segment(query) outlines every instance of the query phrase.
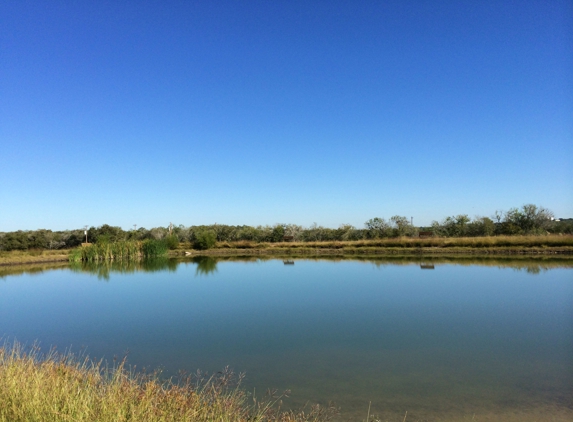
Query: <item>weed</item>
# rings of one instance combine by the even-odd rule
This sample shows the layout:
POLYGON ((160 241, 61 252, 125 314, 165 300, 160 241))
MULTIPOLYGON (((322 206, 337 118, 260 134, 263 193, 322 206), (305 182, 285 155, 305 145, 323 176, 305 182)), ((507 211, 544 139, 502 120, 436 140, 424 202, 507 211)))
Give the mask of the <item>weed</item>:
POLYGON ((288 422, 325 421, 335 414, 335 408, 312 407, 310 412, 281 411, 278 407, 281 397, 271 397, 261 401, 251 398, 240 386, 241 376, 237 377, 227 369, 214 376, 181 377, 177 382, 172 380, 162 381, 157 372, 151 374, 137 373, 127 367, 125 359, 110 367, 103 362, 77 357, 71 354, 59 354, 53 349, 46 355, 41 355, 39 347, 35 346, 26 351, 18 342, 11 345, 5 343, 0 349, 0 422, 42 421, 47 422, 72 421, 76 422, 91 421, 107 422, 126 421, 154 422, 165 421, 197 421, 254 422, 281 421, 288 422))

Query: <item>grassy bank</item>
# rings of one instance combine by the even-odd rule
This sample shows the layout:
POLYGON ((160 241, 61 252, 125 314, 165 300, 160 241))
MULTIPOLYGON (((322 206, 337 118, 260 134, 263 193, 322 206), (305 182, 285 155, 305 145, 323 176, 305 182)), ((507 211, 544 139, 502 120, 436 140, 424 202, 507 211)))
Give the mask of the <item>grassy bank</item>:
POLYGON ((504 248, 513 247, 523 248, 540 247, 573 247, 573 236, 546 235, 544 236, 503 236, 444 238, 412 238, 408 237, 394 238, 385 238, 368 240, 350 241, 300 242, 257 243, 244 241, 238 242, 221 242, 217 244, 217 249, 233 248, 244 249, 271 249, 275 248, 284 249, 316 248, 327 249, 351 249, 376 247, 381 248, 457 248, 461 247, 468 248, 491 248, 500 247, 504 248))
POLYGON ((0 266, 5 265, 22 264, 43 263, 50 262, 67 261, 70 250, 64 249, 60 250, 35 250, 17 251, 19 250, 11 251, 0 251, 0 266))
MULTIPOLYGON (((548 235, 546 236, 507 236, 452 238, 390 238, 354 241, 280 242, 252 242, 248 241, 230 242, 217 242, 214 248, 200 251, 193 250, 190 243, 181 243, 176 250, 167 251, 168 256, 184 255, 185 251, 200 255, 299 255, 303 256, 316 255, 409 255, 422 253, 428 255, 514 255, 527 254, 532 255, 573 254, 573 235, 548 235)), ((143 256, 143 242, 139 242, 141 246, 94 246, 87 248, 79 248, 75 250, 54 250, 0 251, 0 265, 39 263, 45 262, 66 261, 71 254, 71 260, 95 261, 131 255, 143 256)), ((150 242, 148 254, 152 256, 163 255, 166 251, 166 247, 154 245, 152 249, 150 242)))
POLYGON ((99 362, 88 359, 79 359, 69 354, 62 355, 53 351, 42 357, 36 347, 27 352, 18 344, 0 347, 0 422, 26 422, 31 421, 54 422, 70 421, 109 422, 136 421, 140 422, 195 421, 251 421, 255 422, 276 421, 327 421, 334 413, 333 409, 314 407, 307 412, 280 411, 277 398, 260 401, 254 399, 240 388, 240 379, 227 371, 206 379, 186 378, 179 382, 162 381, 155 375, 137 374, 127 369, 124 361, 110 368, 99 362))
POLYGON ((260 243, 243 241, 237 242, 218 242, 214 248, 206 251, 191 252, 196 254, 230 255, 238 254, 249 255, 285 254, 300 255, 364 255, 426 254, 430 255, 451 254, 495 254, 506 255, 529 254, 573 254, 573 236, 547 235, 549 236, 507 236, 485 237, 447 238, 390 238, 354 241, 294 242, 260 243))
POLYGON ((331 256, 350 257, 399 256, 484 256, 488 255, 509 256, 526 255, 530 256, 549 255, 573 255, 573 247, 519 248, 443 248, 396 248, 366 247, 364 248, 300 248, 294 249, 288 248, 242 249, 227 248, 223 249, 212 249, 204 251, 189 251, 190 256, 241 256, 294 257, 331 256))

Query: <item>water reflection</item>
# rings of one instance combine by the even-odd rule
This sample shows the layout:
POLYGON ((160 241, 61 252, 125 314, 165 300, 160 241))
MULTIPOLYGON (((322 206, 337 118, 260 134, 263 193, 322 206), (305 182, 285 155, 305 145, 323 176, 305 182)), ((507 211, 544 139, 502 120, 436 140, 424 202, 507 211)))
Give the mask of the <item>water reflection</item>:
POLYGON ((197 276, 208 275, 217 272, 217 259, 207 256, 200 256, 198 257, 194 257, 192 261, 197 264, 195 275, 197 276))
MULTIPOLYGON (((46 271, 69 268, 74 271, 91 273, 97 275, 100 279, 109 280, 110 273, 132 273, 140 271, 146 272, 175 271, 179 263, 193 263, 197 265, 195 276, 209 275, 217 272, 217 263, 222 262, 264 262, 278 259, 282 260, 284 265, 294 265, 295 261, 290 257, 271 257, 235 256, 223 257, 197 256, 192 258, 160 258, 130 261, 87 262, 71 263, 64 262, 0 266, 0 279, 13 275, 30 274, 39 274, 46 271)), ((537 257, 506 257, 444 256, 438 257, 390 256, 346 256, 321 257, 305 256, 304 261, 327 261, 331 262, 356 261, 373 264, 377 267, 382 267, 400 265, 416 265, 425 270, 434 269, 438 265, 444 264, 466 266, 476 265, 503 268, 510 268, 516 271, 523 271, 529 274, 536 275, 552 269, 563 268, 573 268, 573 258, 569 256, 537 257)))
POLYGON ((15 276, 27 274, 33 275, 36 274, 40 274, 46 271, 51 271, 59 269, 65 269, 69 268, 68 262, 50 262, 46 263, 23 264, 11 265, 6 265, 0 266, 0 280, 9 276, 15 276))
POLYGON ((94 262, 76 262, 68 264, 71 270, 77 272, 86 272, 96 275, 100 279, 109 280, 111 273, 117 273, 126 274, 138 272, 153 272, 166 271, 175 272, 179 261, 163 257, 139 260, 121 260, 94 262))
POLYGON ((164 369, 166 377, 199 368, 213 373, 228 365, 247 374, 245 387, 250 391, 271 387, 294 392, 284 405, 298 409, 308 401, 326 404, 331 399, 343 408, 342 420, 364 420, 371 400, 375 420, 405 420, 431 421, 510 421, 573 420, 573 308, 572 259, 565 257, 520 258, 414 257, 259 257, 201 257, 55 266, 66 270, 47 272, 47 266, 20 267, 20 274, 34 275, 0 281, 0 335, 29 343, 37 340, 48 347, 87 347, 91 356, 110 358, 129 349, 131 362, 139 367, 164 369), (284 267, 286 260, 296 260, 296 266, 284 267), (432 266, 438 271, 421 271, 421 266, 432 266), (98 282, 93 275, 110 282, 98 282))

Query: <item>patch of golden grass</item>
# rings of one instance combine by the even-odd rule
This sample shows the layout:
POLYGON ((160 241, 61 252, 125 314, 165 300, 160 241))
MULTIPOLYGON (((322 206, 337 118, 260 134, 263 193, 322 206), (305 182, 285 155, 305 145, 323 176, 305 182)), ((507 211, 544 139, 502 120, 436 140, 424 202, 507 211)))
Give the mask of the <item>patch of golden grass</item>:
POLYGON ((45 262, 67 260, 69 250, 32 250, 20 251, 16 250, 12 251, 0 251, 0 265, 5 264, 40 262, 45 262))
POLYGON ((5 344, 0 349, 0 422, 18 422, 31 421, 54 422, 70 421, 109 422, 137 421, 142 422, 195 421, 256 422, 277 421, 288 422, 328 420, 333 414, 332 409, 313 408, 307 413, 282 412, 275 408, 278 399, 260 402, 250 399, 234 380, 232 374, 227 371, 197 383, 188 378, 179 383, 160 381, 156 375, 137 374, 125 368, 125 360, 112 368, 86 358, 81 360, 69 354, 61 355, 52 351, 45 357, 41 358, 37 347, 27 353, 19 343, 9 346, 5 344))
POLYGON ((348 249, 381 247, 386 248, 451 248, 455 247, 470 248, 494 248, 498 247, 513 248, 552 247, 573 247, 573 236, 567 235, 547 235, 543 236, 501 236, 479 237, 445 238, 411 238, 407 237, 349 241, 327 241, 260 243, 241 241, 243 242, 220 242, 216 247, 223 249, 304 249, 312 248, 323 249, 348 249))
POLYGON ((259 243, 252 241, 242 240, 244 241, 224 242, 218 242, 216 248, 227 249, 234 248, 239 249, 251 249, 265 247, 269 244, 263 243, 259 243))

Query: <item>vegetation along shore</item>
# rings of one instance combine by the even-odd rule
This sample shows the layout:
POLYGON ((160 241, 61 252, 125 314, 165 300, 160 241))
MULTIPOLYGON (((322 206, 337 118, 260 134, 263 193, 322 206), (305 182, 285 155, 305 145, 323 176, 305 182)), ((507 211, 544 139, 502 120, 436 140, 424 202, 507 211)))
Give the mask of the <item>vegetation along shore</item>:
POLYGON ((277 242, 263 242, 259 243, 243 241, 235 242, 217 242, 208 249, 195 249, 191 242, 180 242, 170 250, 166 245, 157 247, 159 253, 145 255, 142 249, 142 244, 134 244, 135 253, 131 253, 121 241, 108 244, 96 244, 70 249, 50 250, 0 251, 0 266, 9 265, 51 263, 49 262, 115 260, 161 256, 176 257, 205 255, 216 256, 267 256, 271 257, 292 256, 308 257, 313 256, 400 256, 404 255, 417 256, 454 256, 477 255, 481 256, 520 255, 534 256, 539 255, 573 255, 573 235, 546 235, 544 236, 511 236, 460 238, 432 238, 428 239, 410 238, 395 238, 358 241, 277 242))
POLYGON ((303 411, 281 411, 280 406, 281 396, 268 395, 260 399, 244 391, 240 385, 241 377, 225 370, 213 376, 184 376, 177 380, 162 380, 158 373, 147 374, 130 369, 124 359, 109 366, 104 362, 75 356, 69 353, 61 354, 53 350, 44 356, 36 346, 28 349, 17 343, 5 343, 0 350, 0 422, 20 422, 36 420, 46 422, 72 421, 76 422, 87 421, 113 422, 122 421, 155 421, 172 422, 195 421, 261 422, 280 421, 285 422, 326 421, 336 414, 336 409, 329 407, 312 406, 303 411))
POLYGON ((219 224, 192 226, 174 226, 126 230, 106 224, 84 230, 53 231, 45 229, 0 233, 0 265, 6 264, 73 260, 98 260, 134 258, 149 256, 196 254, 230 255, 311 254, 438 254, 573 254, 573 219, 557 219, 544 207, 529 204, 503 212, 497 211, 490 217, 477 216, 472 219, 467 215, 449 216, 426 227, 413 225, 411 219, 397 215, 387 219, 376 217, 365 222, 363 229, 349 225, 342 225, 335 229, 314 225, 305 228, 294 224, 277 224, 273 226, 236 226, 219 224))

